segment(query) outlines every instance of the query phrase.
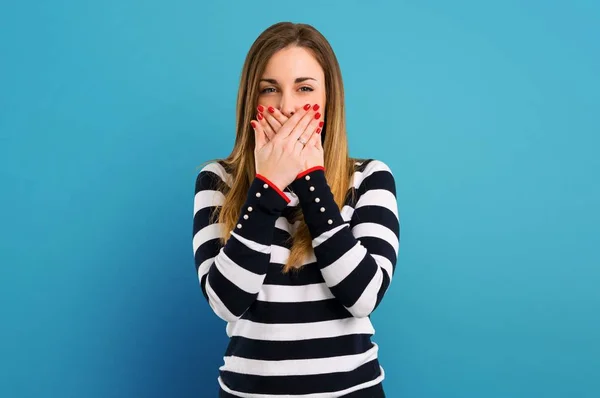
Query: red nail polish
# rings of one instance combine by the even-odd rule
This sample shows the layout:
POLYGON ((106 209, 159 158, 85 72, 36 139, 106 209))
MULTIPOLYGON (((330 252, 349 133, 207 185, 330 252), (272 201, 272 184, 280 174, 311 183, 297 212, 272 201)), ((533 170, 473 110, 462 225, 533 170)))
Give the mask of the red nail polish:
POLYGON ((253 121, 251 121, 251 125, 253 129, 256 129, 256 123, 253 121))
POLYGON ((311 106, 310 104, 306 104, 304 107, 304 110, 309 110, 311 106))
POLYGON ((318 104, 316 104, 313 106, 313 110, 316 111, 320 108, 318 104))
POLYGON ((269 105, 268 110, 270 113, 274 113, 275 111, 275 110, 271 105, 270 107, 269 105))
POLYGON ((321 115, 318 111, 315 115, 315 119, 319 119, 321 116, 321 115))
POLYGON ((263 112, 264 111, 264 107, 261 105, 260 104, 257 108, 257 109, 259 112, 263 112))
POLYGON ((258 113, 258 115, 257 116, 259 120, 263 120, 264 117, 263 117, 262 113, 258 113))
POLYGON ((324 122, 322 121, 320 122, 319 123, 319 127, 323 127, 324 126, 324 122))
POLYGON ((319 134, 321 133, 321 128, 317 128, 316 133, 319 134))

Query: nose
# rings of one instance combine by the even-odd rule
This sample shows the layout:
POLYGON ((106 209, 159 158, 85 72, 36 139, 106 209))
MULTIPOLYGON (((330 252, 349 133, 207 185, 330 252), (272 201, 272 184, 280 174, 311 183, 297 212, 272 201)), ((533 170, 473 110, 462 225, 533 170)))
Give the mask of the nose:
POLYGON ((295 100, 293 96, 289 94, 285 94, 281 96, 281 102, 279 108, 282 113, 283 114, 288 117, 290 117, 294 114, 296 110, 298 105, 295 100))

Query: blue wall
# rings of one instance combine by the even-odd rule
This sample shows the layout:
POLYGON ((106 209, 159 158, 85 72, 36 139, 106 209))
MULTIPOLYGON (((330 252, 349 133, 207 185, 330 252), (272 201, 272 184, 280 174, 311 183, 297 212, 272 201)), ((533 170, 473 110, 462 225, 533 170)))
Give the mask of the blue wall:
POLYGON ((346 84, 350 141, 353 155, 384 159, 396 173, 402 222, 402 242, 397 274, 387 298, 374 317, 389 397, 599 397, 600 393, 600 299, 599 210, 600 6, 592 0, 549 4, 541 1, 467 2, 349 2, 305 3, 258 2, 126 1, 5 2, 0 8, 0 249, 0 397, 212 397, 226 340, 224 326, 205 304, 194 271, 191 244, 192 199, 197 164, 228 153, 233 143, 235 93, 244 56, 257 34, 279 19, 312 23, 326 35, 338 54, 346 84))

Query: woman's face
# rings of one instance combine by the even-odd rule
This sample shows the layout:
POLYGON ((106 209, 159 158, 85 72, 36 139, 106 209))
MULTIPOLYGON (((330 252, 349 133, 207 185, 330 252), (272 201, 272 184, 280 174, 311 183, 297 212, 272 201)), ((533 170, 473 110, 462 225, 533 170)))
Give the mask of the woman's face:
POLYGON ((280 110, 285 116, 289 117, 295 112, 307 104, 318 104, 324 112, 326 99, 324 71, 309 50, 301 47, 291 46, 276 52, 268 62, 259 84, 259 96, 258 103, 266 108, 270 106, 280 110))

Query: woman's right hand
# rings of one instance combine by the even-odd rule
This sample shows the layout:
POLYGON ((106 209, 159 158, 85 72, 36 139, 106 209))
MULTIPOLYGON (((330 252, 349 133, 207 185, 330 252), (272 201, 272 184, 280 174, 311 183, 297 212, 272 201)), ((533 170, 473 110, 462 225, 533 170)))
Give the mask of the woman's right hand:
POLYGON ((304 167, 303 150, 306 145, 314 145, 316 140, 309 140, 316 132, 319 126, 321 114, 315 111, 309 104, 291 116, 269 140, 262 124, 254 120, 250 121, 255 132, 255 165, 257 174, 261 174, 282 190, 294 181, 298 174, 302 172, 304 167))

